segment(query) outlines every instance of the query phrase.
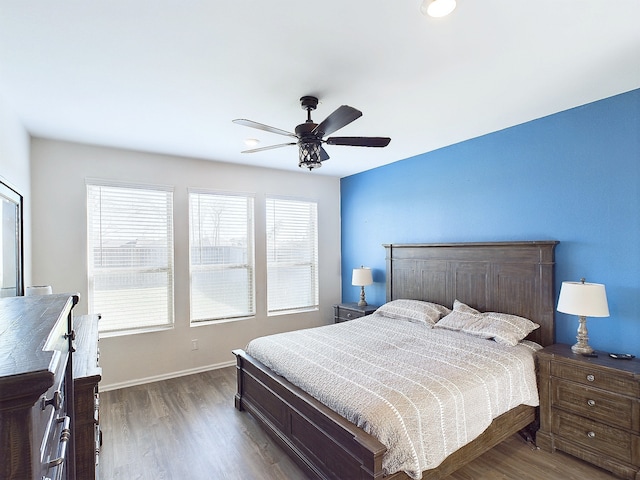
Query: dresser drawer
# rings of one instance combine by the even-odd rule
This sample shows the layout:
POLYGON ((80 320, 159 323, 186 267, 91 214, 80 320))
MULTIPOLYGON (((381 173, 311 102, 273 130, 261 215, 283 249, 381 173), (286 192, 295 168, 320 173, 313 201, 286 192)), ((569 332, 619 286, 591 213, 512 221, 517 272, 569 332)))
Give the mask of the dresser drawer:
POLYGON ((43 350, 53 352, 49 366, 49 372, 53 378, 53 382, 51 386, 40 398, 32 408, 32 414, 33 430, 35 438, 42 439, 39 448, 39 458, 43 476, 51 476, 51 471, 55 471, 65 458, 71 420, 67 415, 68 407, 66 403, 66 398, 68 391, 66 383, 67 369, 70 357, 68 336, 67 335, 68 325, 66 316, 60 316, 45 343, 43 350))
POLYGON ((551 378, 552 405, 595 420, 604 422, 610 425, 638 431, 640 419, 640 402, 629 397, 619 395, 558 378, 551 378))
POLYGON ((575 363, 551 362, 551 375, 555 377, 559 377, 586 385, 595 387, 613 392, 636 397, 640 396, 639 387, 638 382, 630 381, 630 377, 615 371, 592 367, 588 365, 582 366, 575 363))
POLYGON ((560 437, 588 448, 610 457, 626 463, 637 465, 640 461, 640 437, 619 429, 610 426, 559 410, 555 410, 552 422, 552 432, 560 437))
MULTIPOLYGON (((65 412, 65 376, 69 355, 68 351, 55 351, 51 363, 53 379, 53 384, 40 398, 38 402, 32 407, 32 421, 34 433, 37 438, 47 439, 51 436, 55 426, 55 419, 60 412, 65 412)), ((44 441, 40 448, 40 460, 44 461, 46 446, 48 442, 44 441)))

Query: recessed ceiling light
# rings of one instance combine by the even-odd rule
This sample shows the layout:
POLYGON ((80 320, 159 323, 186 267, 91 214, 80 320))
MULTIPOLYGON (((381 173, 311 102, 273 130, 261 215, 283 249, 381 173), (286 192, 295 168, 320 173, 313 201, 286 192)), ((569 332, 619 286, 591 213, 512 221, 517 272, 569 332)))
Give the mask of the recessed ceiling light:
POLYGON ((423 15, 427 15, 438 18, 446 16, 450 14, 456 7, 456 0, 421 0, 420 10, 423 15))

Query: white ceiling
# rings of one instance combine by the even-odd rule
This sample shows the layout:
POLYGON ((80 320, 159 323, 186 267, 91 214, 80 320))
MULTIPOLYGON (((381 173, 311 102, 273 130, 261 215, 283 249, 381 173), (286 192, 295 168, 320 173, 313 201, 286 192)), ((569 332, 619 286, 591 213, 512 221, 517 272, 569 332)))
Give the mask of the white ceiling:
POLYGON ((262 146, 288 142, 289 138, 233 124, 232 118, 245 118, 290 131, 307 118, 298 101, 302 95, 318 95, 321 103, 311 117, 318 123, 343 103, 360 109, 365 115, 333 135, 391 136, 391 144, 384 149, 325 146, 331 158, 310 174, 345 176, 640 87, 640 0, 460 0, 452 16, 436 20, 420 14, 417 0, 327 0, 314 2, 295 0, 0 0, 0 94, 33 136, 299 171, 295 146, 241 155, 245 138, 257 138, 262 146))

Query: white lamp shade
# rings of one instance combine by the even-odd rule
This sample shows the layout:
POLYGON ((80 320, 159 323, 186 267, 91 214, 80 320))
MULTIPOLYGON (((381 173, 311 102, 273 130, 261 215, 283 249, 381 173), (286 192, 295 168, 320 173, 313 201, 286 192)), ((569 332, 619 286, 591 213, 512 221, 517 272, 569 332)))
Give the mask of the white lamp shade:
POLYGON ((577 282, 563 282, 561 288, 557 308, 559 312, 581 316, 590 317, 609 317, 609 312, 605 286, 602 284, 577 282))
POLYGON ((353 269, 352 278, 352 285, 357 286, 362 286, 371 285, 373 282, 371 269, 367 267, 357 268, 353 269))

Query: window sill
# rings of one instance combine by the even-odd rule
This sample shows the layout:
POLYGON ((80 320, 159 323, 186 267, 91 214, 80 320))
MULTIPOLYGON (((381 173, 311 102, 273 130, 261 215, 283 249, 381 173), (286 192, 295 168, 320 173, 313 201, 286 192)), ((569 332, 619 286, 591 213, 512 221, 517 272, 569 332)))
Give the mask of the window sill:
POLYGON ((151 327, 139 329, 131 330, 114 331, 108 332, 99 332, 100 338, 106 338, 124 336, 165 331, 171 330, 175 329, 173 323, 172 325, 151 327))
POLYGON ((226 319, 208 320, 198 321, 194 322, 190 322, 190 327, 195 327, 215 325, 219 324, 236 322, 254 319, 256 318, 254 314, 253 316, 239 317, 226 319))
POLYGON ((317 312, 319 311, 319 307, 308 307, 310 308, 306 308, 287 310, 272 312, 268 312, 266 316, 270 317, 288 315, 295 314, 308 313, 317 312))

